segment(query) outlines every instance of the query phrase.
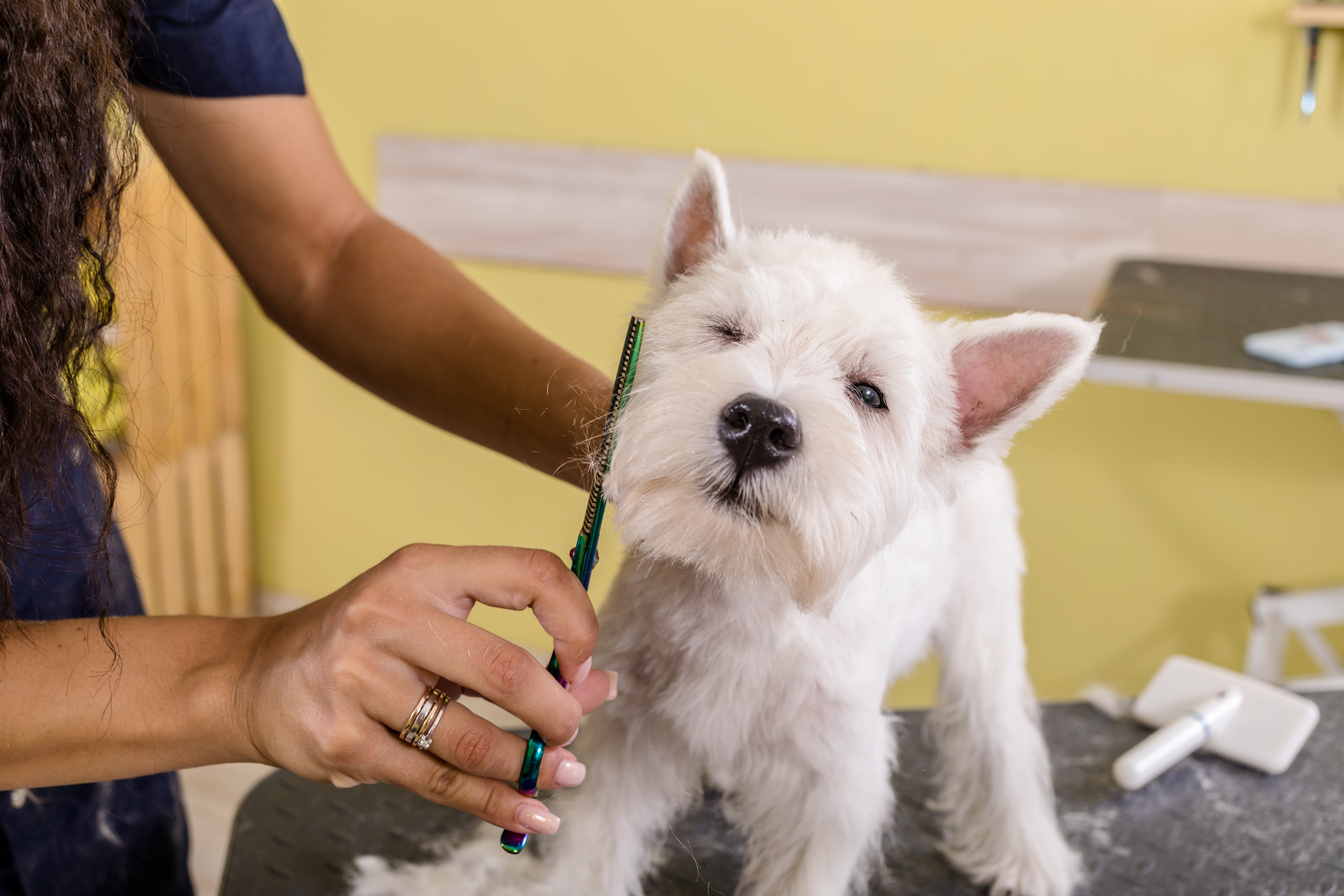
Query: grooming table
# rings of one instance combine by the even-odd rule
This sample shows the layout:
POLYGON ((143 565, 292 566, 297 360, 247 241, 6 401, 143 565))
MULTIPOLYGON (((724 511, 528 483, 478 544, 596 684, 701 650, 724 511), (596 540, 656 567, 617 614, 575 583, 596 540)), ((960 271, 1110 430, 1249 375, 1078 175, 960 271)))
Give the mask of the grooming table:
MULTIPOLYGON (((1344 692, 1309 694, 1321 707, 1320 724, 1288 772, 1273 778, 1200 753, 1136 793, 1124 793, 1109 776, 1112 761, 1148 733, 1136 723, 1112 721, 1085 704, 1046 705, 1043 724, 1052 757, 1059 813, 1066 837, 1082 854, 1089 879, 1076 894, 1164 894, 1168 896, 1254 896, 1344 894, 1344 692)), ((343 875, 356 855, 375 854, 394 860, 424 859, 429 844, 460 836, 475 820, 384 784, 342 790, 279 771, 260 782, 239 808, 221 896, 311 896, 344 893, 343 875)), ((920 735, 924 712, 901 713, 896 819, 886 839, 884 868, 868 892, 881 895, 974 896, 984 893, 954 871, 937 850, 938 817, 925 807, 931 796, 930 751, 920 735)), ((645 886, 648 895, 732 894, 739 871, 741 840, 728 830, 710 797, 704 808, 678 822, 667 842, 663 867, 645 886)))
POLYGON ((1344 320, 1344 277, 1216 267, 1132 259, 1117 265, 1095 304, 1095 315, 1107 321, 1097 351, 1086 372, 1089 379, 1109 384, 1334 410, 1344 423, 1344 362, 1299 371, 1249 356, 1242 349, 1243 338, 1252 333, 1332 320, 1344 320))

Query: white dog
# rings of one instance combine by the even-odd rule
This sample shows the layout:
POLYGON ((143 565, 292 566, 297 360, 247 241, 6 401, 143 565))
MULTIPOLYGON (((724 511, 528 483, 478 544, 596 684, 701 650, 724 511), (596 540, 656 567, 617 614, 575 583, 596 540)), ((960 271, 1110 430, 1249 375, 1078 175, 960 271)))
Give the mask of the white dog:
POLYGON ((732 221, 723 173, 715 157, 700 152, 675 198, 655 262, 651 312, 632 396, 619 422, 607 493, 630 553, 602 614, 598 665, 620 671, 622 696, 591 717, 575 750, 591 769, 587 783, 552 802, 563 827, 538 855, 507 856, 491 830, 438 865, 391 869, 379 860, 362 859, 358 894, 637 896, 673 819, 708 783, 723 792, 728 817, 747 837, 740 896, 836 896, 863 889, 891 814, 895 738, 881 707, 885 688, 936 644, 943 665, 939 704, 929 719, 938 748, 945 853, 967 876, 998 894, 1063 896, 1078 880, 1078 864, 1056 822, 1049 764, 1025 667, 1018 601, 1023 562, 1013 482, 1002 461, 1012 437, 1077 383, 1097 340, 1099 325, 1060 315, 1020 314, 990 321, 934 323, 922 313, 891 269, 855 247, 801 232, 739 233, 732 221))

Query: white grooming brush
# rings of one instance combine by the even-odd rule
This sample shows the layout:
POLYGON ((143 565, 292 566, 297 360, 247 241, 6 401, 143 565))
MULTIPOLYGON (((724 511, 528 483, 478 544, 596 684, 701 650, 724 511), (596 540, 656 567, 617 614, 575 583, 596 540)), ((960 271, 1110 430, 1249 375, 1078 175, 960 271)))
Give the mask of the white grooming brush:
POLYGON ((1185 656, 1175 655, 1168 659, 1133 704, 1131 712, 1136 719, 1160 729, 1116 760, 1113 771, 1118 782, 1128 790, 1139 788, 1199 748, 1271 775, 1281 773, 1291 764, 1318 721, 1320 711, 1313 701, 1253 678, 1185 656))

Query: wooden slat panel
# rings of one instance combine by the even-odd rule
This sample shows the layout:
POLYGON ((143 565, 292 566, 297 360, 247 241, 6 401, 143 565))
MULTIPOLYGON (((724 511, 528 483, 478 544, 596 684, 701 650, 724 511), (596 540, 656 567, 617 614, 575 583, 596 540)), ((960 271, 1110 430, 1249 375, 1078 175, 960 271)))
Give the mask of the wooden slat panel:
POLYGON ((116 261, 118 296, 115 335, 119 380, 126 398, 128 418, 123 424, 122 443, 114 447, 118 454, 118 485, 115 509, 147 613, 165 613, 165 597, 154 505, 158 489, 151 487, 150 472, 154 462, 151 447, 164 430, 166 407, 162 380, 152 361, 154 312, 153 297, 158 293, 161 276, 150 246, 154 234, 142 212, 150 208, 164 185, 152 166, 146 166, 128 192, 124 207, 135 211, 123 227, 123 237, 116 261))
POLYGON ((214 444, 214 455, 220 498, 220 508, 226 575, 225 583, 228 612, 236 616, 250 615, 253 610, 252 581, 252 565, 246 455, 244 439, 240 430, 231 429, 222 433, 214 444))
POLYGON ((119 267, 119 340, 124 352, 122 379, 129 397, 130 417, 120 455, 119 515, 150 612, 244 614, 251 611, 250 533, 248 520, 238 279, 226 257, 155 158, 149 156, 127 205, 133 211, 126 225, 119 267))
POLYGON ((193 396, 184 386, 190 369, 184 302, 188 272, 181 265, 183 249, 182 234, 186 225, 181 207, 168 192, 159 210, 159 231, 150 251, 161 277, 154 300, 153 361, 163 380, 163 433, 152 451, 165 459, 158 471, 158 491, 155 504, 156 533, 165 598, 165 612, 172 614, 199 612, 191 560, 191 545, 188 471, 182 459, 192 437, 193 396))
POLYGON ((184 390, 190 404, 181 410, 188 412, 188 444, 181 457, 186 477, 186 509, 191 557, 191 572, 197 612, 217 616, 228 611, 221 554, 223 543, 211 447, 219 426, 220 366, 217 283, 213 270, 214 242, 201 220, 190 207, 184 206, 184 240, 178 263, 185 276, 180 304, 183 310, 186 364, 184 390))
MULTIPOLYGON (((1344 274, 1344 207, 1337 205, 849 167, 725 159, 724 163, 738 217, 751 227, 801 227, 853 240, 896 263, 915 291, 934 303, 969 308, 1028 308, 1083 312, 1116 259, 1133 256, 1344 274)), ((690 162, 682 155, 387 136, 380 141, 379 192, 383 212, 446 254, 485 260, 643 276, 671 193, 690 162)))
POLYGON ((180 211, 165 185, 148 200, 143 212, 145 257, 150 269, 145 279, 151 290, 145 301, 151 303, 147 321, 147 363, 151 371, 150 388, 144 396, 154 428, 141 428, 141 449, 148 449, 161 458, 172 460, 179 456, 189 440, 191 415, 190 396, 182 389, 188 370, 183 302, 186 276, 179 262, 181 247, 179 234, 184 224, 180 211))
POLYGON ((195 605, 190 588, 188 548, 185 542, 184 497, 184 472, 180 461, 157 464, 151 471, 148 485, 154 492, 153 529, 158 578, 162 587, 162 608, 166 614, 181 614, 194 612, 195 605))
POLYGON ((122 355, 121 382, 127 396, 129 416, 123 448, 138 475, 143 477, 154 460, 146 455, 153 447, 162 443, 167 427, 169 398, 162 371, 153 361, 159 320, 153 300, 164 291, 164 276, 161 264, 163 252, 155 246, 162 239, 155 225, 166 185, 162 179, 162 170, 146 165, 133 188, 126 205, 137 211, 125 227, 117 261, 118 298, 117 311, 118 344, 122 355))
POLYGON ((196 613, 222 615, 228 612, 220 547, 222 543, 221 518, 217 507, 213 460, 208 445, 192 444, 177 462, 183 467, 185 476, 185 506, 192 584, 196 613))
MULTIPOLYGON (((218 309, 219 341, 219 430, 212 447, 218 493, 228 612, 236 616, 251 615, 253 611, 253 577, 247 456, 244 433, 245 407, 241 314, 242 296, 234 281, 229 281, 230 288, 220 290, 218 309)), ((237 279, 236 272, 222 249, 216 243, 214 272, 237 279)))
POLYGON ((153 547, 154 541, 150 515, 150 500, 139 475, 126 455, 117 457, 118 472, 116 506, 118 521, 146 611, 152 614, 163 613, 163 597, 153 547))
POLYGON ((221 284, 210 267, 214 259, 213 242, 204 224, 194 213, 190 213, 186 231, 187 238, 179 263, 186 274, 179 303, 184 312, 186 371, 185 391, 190 398, 189 442, 199 445, 207 444, 220 430, 221 361, 219 312, 221 284))
POLYGON ((243 429, 245 417, 245 405, 241 313, 241 292, 238 287, 239 277, 222 249, 215 245, 215 270, 219 276, 230 278, 222 283, 218 292, 219 372, 219 428, 225 432, 243 429))

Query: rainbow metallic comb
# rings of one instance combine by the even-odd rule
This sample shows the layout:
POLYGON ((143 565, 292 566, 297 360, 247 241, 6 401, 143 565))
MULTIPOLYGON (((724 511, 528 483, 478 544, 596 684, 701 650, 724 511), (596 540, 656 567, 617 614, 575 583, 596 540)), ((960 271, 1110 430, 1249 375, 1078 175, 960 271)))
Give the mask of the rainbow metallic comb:
MULTIPOLYGON (((598 465, 590 492, 581 529, 571 555, 571 569, 586 590, 597 559, 597 546, 606 503, 603 488, 605 477, 609 470, 614 438, 614 422, 629 396, 644 333, 644 319, 632 316, 617 371, 609 409, 604 425, 598 465)), ((542 735, 532 729, 527 745, 517 789, 524 796, 535 796, 544 750, 542 735)), ((501 848, 512 854, 520 854, 528 839, 528 834, 505 830, 501 837, 501 848)), ((558 659, 553 651, 546 670, 563 686, 567 686, 559 671, 558 659)))

